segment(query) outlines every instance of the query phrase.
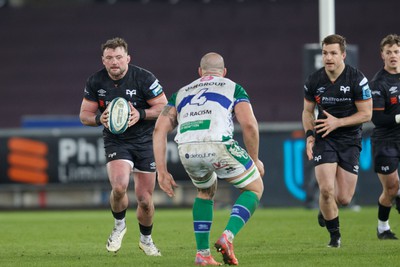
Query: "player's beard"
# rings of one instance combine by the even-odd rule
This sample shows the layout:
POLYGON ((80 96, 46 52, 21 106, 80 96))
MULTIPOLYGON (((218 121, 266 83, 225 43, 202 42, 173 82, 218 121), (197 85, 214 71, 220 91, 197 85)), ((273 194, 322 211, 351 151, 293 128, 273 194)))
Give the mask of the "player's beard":
POLYGON ((111 67, 108 72, 111 77, 115 80, 119 80, 120 79, 124 76, 125 72, 125 69, 120 68, 119 67, 117 71, 117 68, 112 69, 111 67))

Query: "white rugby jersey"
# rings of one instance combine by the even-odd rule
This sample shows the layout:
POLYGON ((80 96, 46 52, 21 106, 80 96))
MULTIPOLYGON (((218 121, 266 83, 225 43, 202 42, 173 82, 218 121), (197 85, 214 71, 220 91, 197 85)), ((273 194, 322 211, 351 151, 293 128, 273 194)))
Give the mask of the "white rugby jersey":
POLYGON ((243 87, 227 78, 214 76, 204 76, 185 86, 171 96, 167 105, 174 106, 177 110, 177 117, 178 125, 175 140, 178 144, 193 142, 225 142, 232 139, 234 130, 233 117, 234 106, 241 101, 249 102, 249 98, 243 87))

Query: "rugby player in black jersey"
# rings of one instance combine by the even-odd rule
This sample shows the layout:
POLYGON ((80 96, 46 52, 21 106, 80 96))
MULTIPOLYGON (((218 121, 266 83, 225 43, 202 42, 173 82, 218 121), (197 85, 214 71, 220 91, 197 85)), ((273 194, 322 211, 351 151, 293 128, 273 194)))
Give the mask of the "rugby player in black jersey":
POLYGON ((341 236, 339 226, 339 206, 349 204, 355 191, 358 175, 361 146, 362 123, 370 121, 372 116, 372 100, 367 78, 358 70, 344 62, 346 55, 346 39, 342 36, 334 34, 325 37, 322 43, 322 58, 324 66, 309 76, 304 85, 304 107, 302 115, 302 121, 306 136, 306 151, 308 159, 314 161, 316 178, 319 186, 320 192, 319 200, 320 212, 318 216, 318 222, 322 227, 326 227, 330 235, 329 247, 341 247, 341 236), (314 116, 316 106, 318 110, 318 118, 314 116))
POLYGON ((396 198, 398 203, 399 180, 398 169, 400 154, 400 36, 394 34, 390 34, 383 38, 380 44, 381 57, 384 64, 383 68, 375 74, 370 84, 373 98, 373 114, 372 121, 375 126, 371 137, 374 163, 374 170, 377 174, 380 180, 383 189, 378 201, 378 220, 377 235, 379 239, 398 239, 390 229, 389 218, 392 203, 396 198))
POLYGON ((104 126, 103 134, 108 176, 112 188, 110 196, 111 211, 115 220, 115 224, 111 234, 108 239, 106 246, 108 251, 116 252, 120 249, 123 238, 126 232, 126 226, 125 217, 129 202, 127 192, 131 172, 133 172, 135 195, 138 204, 136 214, 139 223, 140 235, 139 247, 149 256, 161 256, 160 252, 153 242, 151 235, 153 224, 154 206, 152 198, 156 180, 156 168, 153 154, 152 135, 156 119, 167 102, 164 92, 156 77, 148 71, 135 65, 130 64, 131 57, 128 53, 128 44, 121 38, 112 38, 102 45, 102 61, 104 68, 90 76, 87 80, 80 112, 80 120, 84 125, 93 126, 104 126), (128 127, 124 133, 117 135, 110 132, 107 125, 109 114, 106 106, 116 97, 124 97, 130 104, 131 110, 128 127))

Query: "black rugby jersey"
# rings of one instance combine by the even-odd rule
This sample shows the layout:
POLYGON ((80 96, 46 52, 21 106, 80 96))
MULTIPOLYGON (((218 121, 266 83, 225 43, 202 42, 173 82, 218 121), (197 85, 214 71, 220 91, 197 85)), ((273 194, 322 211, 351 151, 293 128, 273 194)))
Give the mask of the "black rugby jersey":
MULTIPOLYGON (((151 107, 146 101, 163 94, 162 86, 159 83, 156 77, 150 72, 137 66, 129 64, 128 70, 126 74, 122 79, 115 81, 110 78, 105 67, 88 78, 84 92, 84 98, 90 101, 94 101, 98 103, 100 112, 104 112, 108 104, 116 97, 122 97, 131 103, 136 108, 147 109, 151 107)), ((155 120, 139 120, 136 124, 128 128, 124 133, 117 135, 112 134, 105 126, 103 132, 105 138, 106 137, 121 139, 137 139, 138 142, 147 142, 152 140, 152 135, 155 124, 155 120)))
POLYGON ((380 140, 400 142, 400 124, 397 124, 395 120, 395 115, 400 114, 400 74, 391 74, 383 69, 377 72, 371 81, 370 85, 372 90, 374 114, 373 119, 375 126, 371 137, 373 141, 380 140), (381 116, 385 117, 376 118, 377 112, 384 112, 381 116))
MULTIPOLYGON (((324 68, 322 68, 311 74, 306 81, 304 88, 305 99, 316 103, 318 108, 318 118, 324 118, 325 116, 322 111, 323 109, 335 117, 340 118, 351 116, 358 111, 354 101, 367 100, 371 98, 371 92, 369 87, 367 78, 362 73, 362 72, 346 64, 344 70, 336 80, 335 82, 331 82, 324 68)), ((338 128, 329 134, 326 138, 334 139, 341 142, 341 143, 360 144, 362 131, 362 124, 358 125, 338 128)), ((321 134, 316 138, 320 138, 321 134)))

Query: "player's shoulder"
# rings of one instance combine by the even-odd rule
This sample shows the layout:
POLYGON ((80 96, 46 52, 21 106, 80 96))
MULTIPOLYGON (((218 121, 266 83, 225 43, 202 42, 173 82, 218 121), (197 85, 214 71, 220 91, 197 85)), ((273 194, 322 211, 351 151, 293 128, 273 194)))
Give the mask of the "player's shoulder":
POLYGON ((109 79, 108 73, 107 72, 105 68, 103 68, 95 72, 88 77, 87 82, 91 85, 96 85, 101 83, 108 79, 109 79))
POLYGON ((375 73, 373 77, 370 81, 371 84, 375 84, 376 83, 381 82, 387 78, 385 78, 386 76, 386 70, 385 72, 383 68, 381 69, 377 72, 375 73))
POLYGON ((152 77, 154 76, 152 72, 142 67, 136 65, 130 64, 128 66, 128 71, 129 75, 139 76, 144 77, 152 77))
POLYGON ((351 77, 354 77, 356 79, 361 79, 366 78, 366 77, 361 70, 353 66, 346 64, 345 67, 344 71, 347 72, 345 73, 351 77))
POLYGON ((343 82, 347 84, 350 84, 355 87, 363 87, 366 85, 368 85, 368 78, 364 75, 362 71, 357 68, 347 64, 345 65, 344 74, 344 78, 343 82))
POLYGON ((311 73, 307 78, 305 82, 305 86, 310 89, 315 87, 319 84, 325 82, 327 76, 325 72, 325 68, 323 67, 311 73))

